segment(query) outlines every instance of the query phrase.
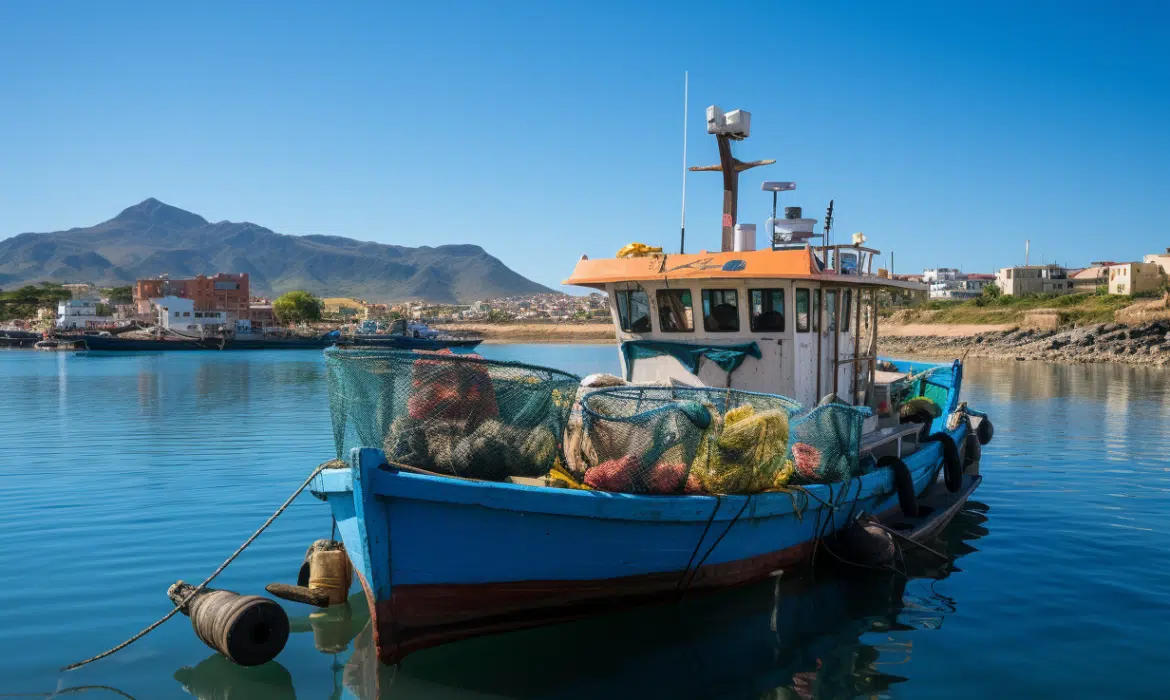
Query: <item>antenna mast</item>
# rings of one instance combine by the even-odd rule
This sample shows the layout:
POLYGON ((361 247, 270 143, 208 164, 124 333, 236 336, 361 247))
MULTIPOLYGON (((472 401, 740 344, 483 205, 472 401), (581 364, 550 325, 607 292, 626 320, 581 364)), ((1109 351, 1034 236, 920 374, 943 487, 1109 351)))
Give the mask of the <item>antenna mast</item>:
POLYGON ((680 254, 685 253, 685 236, 686 202, 687 160, 687 118, 689 83, 689 72, 684 70, 684 128, 683 151, 682 187, 681 223, 680 236, 680 254))
POLYGON ((827 249, 831 244, 830 232, 833 222, 834 200, 831 200, 827 210, 824 225, 824 244, 827 249))
POLYGON ((690 167, 690 171, 713 171, 722 173, 724 186, 721 251, 733 251, 733 232, 737 219, 738 189, 739 173, 758 166, 774 164, 775 160, 771 159, 749 162, 740 161, 733 156, 731 150, 731 140, 742 140, 748 137, 750 130, 750 113, 742 110, 734 110, 725 114, 720 107, 712 105, 707 108, 707 123, 708 133, 716 136, 720 159, 719 165, 690 167))

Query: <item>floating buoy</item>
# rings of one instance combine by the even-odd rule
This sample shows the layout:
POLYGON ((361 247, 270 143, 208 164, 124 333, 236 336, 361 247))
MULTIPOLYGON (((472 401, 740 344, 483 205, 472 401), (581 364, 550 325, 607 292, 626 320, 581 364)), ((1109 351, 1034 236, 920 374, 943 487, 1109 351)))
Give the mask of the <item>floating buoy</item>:
POLYGON ((196 590, 195 586, 178 581, 168 589, 168 596, 191 620, 196 635, 208 646, 224 655, 229 661, 242 666, 256 666, 272 660, 283 650, 289 635, 289 621, 283 608, 274 601, 258 596, 242 596, 232 591, 203 588, 186 606, 181 604, 196 590))
POLYGON ((307 588, 315 593, 327 596, 329 605, 336 605, 346 601, 353 577, 351 564, 343 544, 335 541, 322 539, 315 542, 308 548, 298 576, 298 585, 307 588))

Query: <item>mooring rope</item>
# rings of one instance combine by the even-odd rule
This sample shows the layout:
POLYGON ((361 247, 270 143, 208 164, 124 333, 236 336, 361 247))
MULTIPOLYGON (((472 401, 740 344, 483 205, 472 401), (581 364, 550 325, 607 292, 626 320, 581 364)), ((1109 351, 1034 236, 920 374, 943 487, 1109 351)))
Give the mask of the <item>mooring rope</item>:
POLYGON ((260 534, 266 530, 309 485, 315 477, 327 468, 335 468, 338 460, 329 460, 316 467, 306 480, 296 490, 262 525, 209 576, 201 583, 177 606, 161 618, 125 641, 97 655, 62 668, 62 672, 74 670, 111 655, 129 646, 166 622, 179 612, 212 581, 226 569, 239 555, 243 553, 260 534))

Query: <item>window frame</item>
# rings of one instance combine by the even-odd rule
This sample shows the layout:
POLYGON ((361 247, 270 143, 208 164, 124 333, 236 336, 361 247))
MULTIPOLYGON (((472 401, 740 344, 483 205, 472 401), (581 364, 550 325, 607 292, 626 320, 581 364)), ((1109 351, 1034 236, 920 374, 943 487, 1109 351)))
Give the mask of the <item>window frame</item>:
POLYGON ((809 333, 812 327, 812 294, 810 289, 806 287, 796 287, 794 296, 795 329, 797 333, 809 333), (801 323, 800 311, 801 297, 803 296, 806 309, 804 323, 801 323))
POLYGON ((740 305, 738 299, 738 289, 732 288, 719 288, 715 289, 701 289, 701 307, 703 310, 703 326, 705 332, 714 333, 733 333, 740 332, 741 325, 740 320, 740 305), (716 306, 726 303, 725 295, 729 293, 734 295, 736 312, 735 319, 735 328, 731 329, 713 328, 707 320, 713 316, 707 312, 708 305, 712 312, 716 306), (720 294, 723 299, 720 304, 709 303, 710 296, 716 293, 720 294))
POLYGON ((822 292, 821 288, 816 288, 812 290, 812 307, 811 311, 812 317, 812 332, 817 333, 821 332, 821 316, 823 311, 822 296, 822 292))
POLYGON ((694 296, 692 290, 688 288, 666 288, 656 290, 655 301, 658 311, 659 331, 665 333, 693 333, 695 329, 694 316, 694 296), (690 327, 676 328, 668 328, 664 325, 663 298, 672 295, 680 295, 685 294, 689 295, 690 299, 686 304, 686 309, 690 310, 690 327))
POLYGON ((617 308, 619 328, 624 332, 631 333, 642 333, 649 332, 652 327, 644 331, 636 331, 632 329, 633 323, 630 312, 632 305, 632 295, 641 294, 645 299, 647 326, 651 325, 651 316, 650 299, 645 289, 637 288, 635 289, 621 289, 615 290, 615 304, 617 308), (625 315, 622 311, 622 300, 624 296, 626 306, 625 315))
POLYGON ((845 288, 841 297, 841 318, 843 322, 842 327, 845 333, 852 333, 852 323, 853 319, 852 310, 852 288, 845 288))
POLYGON ((828 332, 835 332, 838 327, 838 290, 834 288, 825 289, 825 297, 826 319, 825 327, 828 332))
POLYGON ((748 288, 749 331, 755 333, 781 333, 786 332, 787 324, 786 301, 786 287, 770 287, 768 288, 748 288), (760 329, 756 327, 755 298, 756 293, 760 295, 761 301, 760 317, 765 313, 779 311, 781 321, 779 329, 760 329), (779 293, 780 309, 776 309, 774 303, 774 293, 779 293), (771 307, 765 310, 763 301, 766 296, 771 307))

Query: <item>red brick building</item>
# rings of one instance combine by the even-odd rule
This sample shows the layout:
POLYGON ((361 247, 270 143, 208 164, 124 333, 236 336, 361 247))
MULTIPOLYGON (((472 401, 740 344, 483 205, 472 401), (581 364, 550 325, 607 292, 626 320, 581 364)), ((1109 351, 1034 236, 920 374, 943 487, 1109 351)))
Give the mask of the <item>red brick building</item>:
POLYGON ((248 273, 218 273, 211 277, 200 275, 192 279, 171 279, 166 277, 138 280, 134 286, 134 299, 141 309, 142 303, 152 298, 172 296, 193 300, 195 310, 213 310, 226 312, 229 319, 250 319, 249 304, 251 298, 248 273))

